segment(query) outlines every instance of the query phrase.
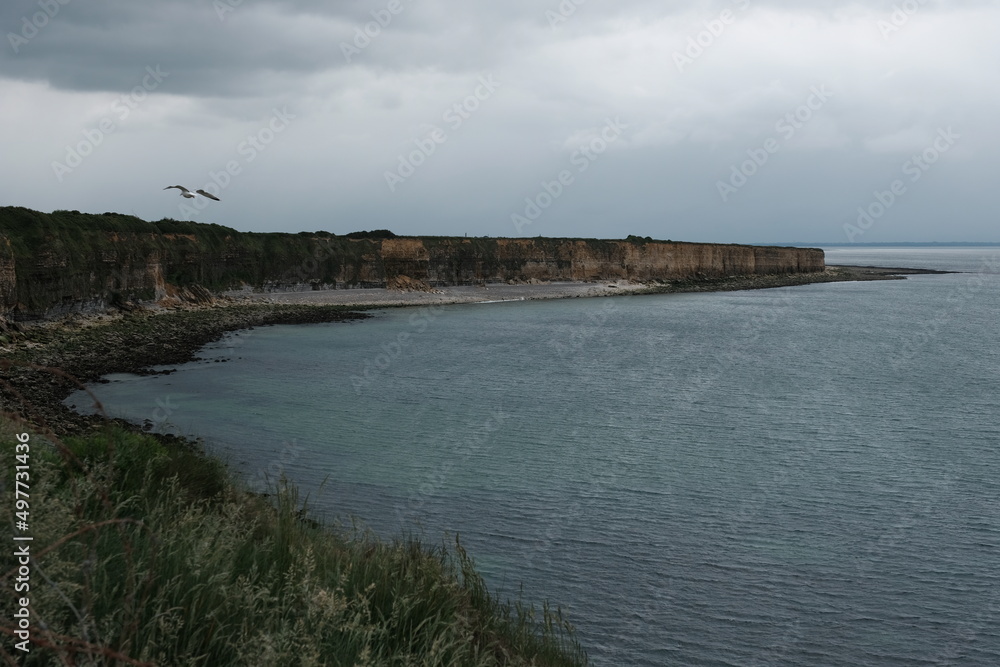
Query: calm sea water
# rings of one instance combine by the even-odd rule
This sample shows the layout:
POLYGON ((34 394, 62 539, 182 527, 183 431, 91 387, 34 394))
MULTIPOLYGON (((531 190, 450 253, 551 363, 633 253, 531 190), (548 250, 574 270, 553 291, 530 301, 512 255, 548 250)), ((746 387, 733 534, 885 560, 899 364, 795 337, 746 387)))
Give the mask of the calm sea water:
POLYGON ((230 336, 167 377, 118 376, 94 389, 114 414, 201 436, 253 484, 284 474, 312 493, 311 503, 329 517, 356 517, 382 535, 411 531, 435 543, 459 533, 494 589, 515 597, 522 583, 527 600, 549 599, 569 614, 596 665, 1000 665, 1000 277, 1000 249, 831 249, 827 262, 964 270, 968 274, 915 276, 903 281, 828 284, 758 291, 488 304, 385 311, 375 319, 349 324, 266 327, 230 336))

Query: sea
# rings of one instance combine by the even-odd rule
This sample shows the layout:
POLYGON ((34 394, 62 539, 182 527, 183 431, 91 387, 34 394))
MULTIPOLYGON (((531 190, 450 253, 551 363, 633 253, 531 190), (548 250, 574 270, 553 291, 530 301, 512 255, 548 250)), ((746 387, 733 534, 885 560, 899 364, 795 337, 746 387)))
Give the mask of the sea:
MULTIPOLYGON (((91 387, 109 412, 155 429, 198 436, 254 488, 267 491, 283 476, 299 486, 316 516, 386 537, 412 535, 431 545, 460 543, 472 554, 491 589, 504 597, 561 608, 595 665, 879 665, 999 665, 1000 654, 1000 247, 851 247, 828 247, 826 263, 926 268, 958 273, 909 276, 905 280, 833 283, 748 291, 534 301, 388 309, 358 322, 257 328, 228 335, 167 376, 115 375, 91 387)), ((67 401, 86 412, 91 400, 78 392, 67 401)))

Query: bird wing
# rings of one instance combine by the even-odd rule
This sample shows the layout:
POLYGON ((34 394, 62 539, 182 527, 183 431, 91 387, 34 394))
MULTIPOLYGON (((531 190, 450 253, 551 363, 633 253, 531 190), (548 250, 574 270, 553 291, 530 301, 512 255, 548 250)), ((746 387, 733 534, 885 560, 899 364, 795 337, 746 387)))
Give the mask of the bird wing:
POLYGON ((220 199, 202 189, 200 189, 195 192, 216 201, 221 201, 220 199))
POLYGON ((163 190, 175 188, 179 189, 184 192, 188 192, 190 191, 186 188, 182 186, 178 185, 174 185, 163 188, 165 189, 163 190))

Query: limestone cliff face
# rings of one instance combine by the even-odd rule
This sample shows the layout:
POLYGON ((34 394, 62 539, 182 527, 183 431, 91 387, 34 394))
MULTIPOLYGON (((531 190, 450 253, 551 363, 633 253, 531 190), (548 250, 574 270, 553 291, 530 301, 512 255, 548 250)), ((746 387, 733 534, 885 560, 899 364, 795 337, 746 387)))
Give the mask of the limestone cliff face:
POLYGON ((404 275, 436 285, 466 284, 515 280, 572 281, 611 279, 643 281, 759 274, 778 274, 821 271, 825 268, 823 250, 752 246, 658 242, 564 239, 407 239, 386 239, 382 244, 382 258, 388 275, 404 275))
POLYGON ((514 281, 572 281, 605 279, 643 281, 822 271, 824 266, 823 250, 813 249, 624 240, 451 238, 447 237, 393 238, 350 238, 323 233, 242 233, 226 227, 168 220, 152 223, 116 214, 92 215, 66 211, 45 214, 21 208, 0 207, 0 315, 23 319, 47 317, 78 310, 98 310, 136 300, 172 303, 186 299, 206 300, 208 292, 248 286, 258 289, 316 289, 326 287, 375 287, 419 281, 435 286, 514 281))
POLYGON ((15 263, 12 245, 8 238, 0 236, 0 314, 11 309, 16 302, 16 276, 15 263))

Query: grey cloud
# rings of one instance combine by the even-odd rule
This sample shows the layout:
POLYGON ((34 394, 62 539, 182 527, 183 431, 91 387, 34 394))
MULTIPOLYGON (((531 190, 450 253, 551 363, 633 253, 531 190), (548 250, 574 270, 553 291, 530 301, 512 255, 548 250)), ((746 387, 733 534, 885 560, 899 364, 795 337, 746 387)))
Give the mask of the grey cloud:
POLYGON ((723 10, 740 4, 725 0, 686 3, 586 1, 553 28, 546 12, 558 12, 562 0, 471 3, 458 0, 401 0, 403 9, 349 64, 341 48, 388 6, 388 0, 344 1, 246 0, 219 18, 212 0, 152 2, 70 0, 16 55, 5 37, 38 9, 37 1, 16 0, 0 6, 0 72, 4 94, 0 138, 10 159, 0 169, 0 200, 35 207, 133 211, 147 218, 178 217, 176 197, 163 201, 147 184, 165 179, 198 187, 234 159, 241 169, 218 206, 203 209, 201 220, 260 230, 389 228, 401 233, 517 235, 509 217, 566 167, 573 152, 609 117, 620 115, 631 127, 524 234, 618 236, 629 233, 689 240, 842 240, 841 227, 856 209, 899 175, 901 165, 943 126, 953 125, 964 137, 864 240, 990 235, 984 224, 993 210, 985 180, 1000 142, 992 116, 998 102, 997 49, 988 28, 1000 10, 985 2, 925 2, 917 19, 886 40, 875 25, 903 1, 856 2, 756 0, 688 70, 679 72, 671 56, 723 10), (804 103, 814 85, 827 85, 837 94, 726 202, 716 186, 776 132, 775 122, 804 103), (50 167, 92 134, 116 97, 140 84, 149 65, 171 74, 128 118, 122 118, 78 169, 58 183, 50 167), (384 174, 434 126, 448 129, 448 139, 396 192, 388 190, 384 174), (297 119, 251 162, 238 149, 246 137, 259 132, 274 108, 287 106, 297 119), (458 128, 452 129, 442 115, 473 93, 479 75, 494 75, 503 86, 458 128), (949 214, 963 222, 950 230, 939 225, 949 214))
MULTIPOLYGON (((347 66, 340 44, 353 44, 357 31, 376 20, 372 13, 386 15, 387 2, 320 2, 209 0, 171 0, 153 3, 112 0, 100 3, 72 0, 65 5, 47 0, 59 13, 16 55, 11 48, 0 49, 0 60, 5 76, 46 81, 55 87, 71 90, 124 90, 132 87, 135 70, 156 63, 179 74, 171 83, 174 93, 208 96, 253 95, 262 76, 277 72, 292 82, 297 77, 347 66)), ((460 3, 443 0, 400 0, 401 8, 354 64, 375 67, 427 67, 463 71, 494 67, 511 54, 573 34, 597 34, 614 29, 618 19, 653 20, 683 12, 700 12, 709 20, 721 11, 748 4, 754 10, 800 4, 775 0, 718 0, 692 5, 670 5, 640 0, 615 3, 586 2, 578 6, 571 0, 542 3, 531 0, 503 3, 460 3), (565 14, 567 6, 574 11, 553 31, 547 14, 565 14)), ((19 33, 23 19, 41 11, 38 0, 15 0, 0 7, 0 23, 8 32, 19 33)), ((853 5, 830 1, 811 4, 809 11, 822 13, 853 5)), ((895 4, 882 2, 888 12, 895 4)))
MULTIPOLYGON (((135 77, 145 66, 158 64, 172 73, 171 93, 213 97, 259 94, 259 81, 272 73, 288 79, 290 88, 295 77, 344 65, 340 50, 316 22, 302 11, 278 13, 279 6, 245 2, 220 19, 210 2, 181 2, 149 3, 109 2, 96 6, 77 0, 63 7, 38 34, 15 54, 11 48, 0 49, 0 63, 6 76, 45 81, 57 88, 72 90, 125 91, 135 86, 135 77)), ((17 2, 4 6, 0 20, 5 26, 18 26, 22 17, 31 13, 34 3, 17 2)), ((333 26, 342 18, 327 13, 321 17, 333 26)))

